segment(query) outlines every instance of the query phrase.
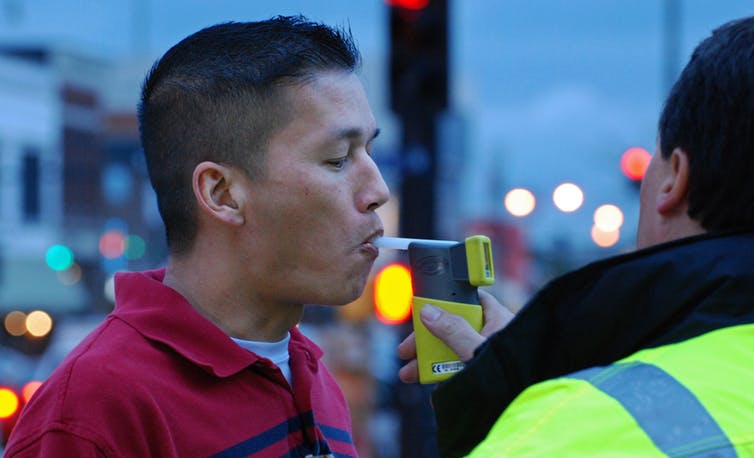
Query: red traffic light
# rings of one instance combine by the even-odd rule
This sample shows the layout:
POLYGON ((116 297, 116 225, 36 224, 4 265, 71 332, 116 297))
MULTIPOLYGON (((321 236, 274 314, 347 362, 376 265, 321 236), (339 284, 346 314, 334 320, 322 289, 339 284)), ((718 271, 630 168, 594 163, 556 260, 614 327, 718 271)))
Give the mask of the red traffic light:
POLYGON ((638 147, 633 147, 624 152, 621 158, 620 164, 621 170, 625 176, 632 180, 637 181, 642 180, 651 159, 651 154, 646 149, 638 147))
POLYGON ((419 10, 423 9, 428 6, 430 0, 386 0, 387 4, 393 7, 397 7, 406 9, 411 10, 419 10))

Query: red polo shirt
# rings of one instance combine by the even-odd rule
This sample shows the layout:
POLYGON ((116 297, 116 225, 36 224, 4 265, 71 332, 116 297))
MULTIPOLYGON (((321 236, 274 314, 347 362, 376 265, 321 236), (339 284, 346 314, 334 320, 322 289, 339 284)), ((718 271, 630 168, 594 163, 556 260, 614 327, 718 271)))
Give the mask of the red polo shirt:
POLYGON ((291 330, 290 362, 294 383, 293 389, 272 362, 240 347, 221 330, 198 313, 180 294, 163 284, 164 270, 117 274, 115 281, 117 308, 63 362, 26 405, 7 445, 5 457, 135 456, 185 457, 204 456, 230 457, 305 456, 357 456, 351 434, 350 418, 346 402, 333 377, 321 361, 322 351, 295 328, 291 330))

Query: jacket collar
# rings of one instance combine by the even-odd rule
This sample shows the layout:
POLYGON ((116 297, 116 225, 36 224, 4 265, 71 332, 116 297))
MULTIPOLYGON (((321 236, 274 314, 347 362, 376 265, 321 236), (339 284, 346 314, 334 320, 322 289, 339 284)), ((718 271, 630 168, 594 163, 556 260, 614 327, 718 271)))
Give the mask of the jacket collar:
POLYGON ((749 299, 754 289, 754 232, 746 231, 711 233, 677 240, 593 263, 553 281, 531 300, 517 318, 527 328, 542 320, 548 323, 547 342, 566 352, 567 359, 585 367, 597 364, 606 364, 646 347, 676 342, 725 326, 754 321, 754 310, 749 299))

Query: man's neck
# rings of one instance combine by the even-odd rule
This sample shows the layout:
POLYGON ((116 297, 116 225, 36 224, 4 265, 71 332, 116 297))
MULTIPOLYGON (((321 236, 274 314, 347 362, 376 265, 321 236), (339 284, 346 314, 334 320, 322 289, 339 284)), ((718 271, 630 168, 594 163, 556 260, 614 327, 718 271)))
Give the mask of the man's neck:
POLYGON ((232 337, 249 340, 274 342, 283 339, 289 330, 299 322, 303 313, 303 305, 275 304, 255 296, 254 287, 248 279, 238 277, 239 269, 213 260, 221 257, 199 257, 202 261, 195 260, 192 255, 183 255, 179 257, 170 256, 163 283, 180 293, 197 311, 232 337))

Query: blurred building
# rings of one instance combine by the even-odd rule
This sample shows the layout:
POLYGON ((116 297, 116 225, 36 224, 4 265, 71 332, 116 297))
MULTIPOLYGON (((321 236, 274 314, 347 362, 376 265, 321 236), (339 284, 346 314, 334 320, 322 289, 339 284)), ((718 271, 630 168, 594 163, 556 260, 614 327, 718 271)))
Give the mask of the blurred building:
POLYGON ((123 65, 50 46, 7 45, 0 48, 0 132, 0 318, 13 310, 29 311, 40 308, 53 315, 106 310, 113 305, 105 287, 116 270, 149 268, 162 261, 166 254, 163 233, 139 144, 135 102, 138 94, 138 82, 144 71, 123 70, 123 65), (130 107, 118 102, 122 93, 129 93, 130 107))
POLYGON ((63 105, 58 93, 59 79, 51 69, 36 61, 0 55, 0 107, 0 163, 0 310, 46 308, 57 311, 72 311, 84 307, 88 301, 86 291, 79 285, 66 286, 59 281, 55 272, 45 265, 45 251, 63 238, 64 186, 63 167, 63 133, 62 129, 63 105))

